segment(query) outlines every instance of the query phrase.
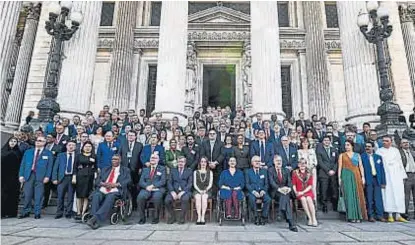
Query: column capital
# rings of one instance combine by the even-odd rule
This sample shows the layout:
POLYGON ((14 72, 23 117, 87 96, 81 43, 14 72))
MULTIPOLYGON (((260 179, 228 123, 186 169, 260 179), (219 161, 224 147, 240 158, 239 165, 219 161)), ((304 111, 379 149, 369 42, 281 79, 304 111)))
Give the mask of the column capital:
POLYGON ((39 21, 40 13, 42 4, 40 3, 34 3, 31 2, 24 6, 24 11, 25 11, 27 15, 27 19, 29 20, 30 19, 37 21, 39 21))
POLYGON ((411 22, 415 22, 415 6, 410 5, 406 4, 402 4, 400 5, 399 6, 399 15, 401 23, 411 22))

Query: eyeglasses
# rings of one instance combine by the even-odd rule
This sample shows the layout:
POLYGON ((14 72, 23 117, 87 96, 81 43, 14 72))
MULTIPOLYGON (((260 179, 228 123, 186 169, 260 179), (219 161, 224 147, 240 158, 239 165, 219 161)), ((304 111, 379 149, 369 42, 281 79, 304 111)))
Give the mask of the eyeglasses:
POLYGON ((47 142, 44 140, 36 140, 36 142, 47 142))

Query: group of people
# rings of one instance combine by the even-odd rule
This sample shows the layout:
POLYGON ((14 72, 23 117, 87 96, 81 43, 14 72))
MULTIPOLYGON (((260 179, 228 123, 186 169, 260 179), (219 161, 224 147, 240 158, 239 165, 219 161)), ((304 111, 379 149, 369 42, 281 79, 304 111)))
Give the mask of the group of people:
POLYGON ((292 231, 297 231, 292 215, 292 202, 299 202, 308 218, 307 225, 317 226, 316 208, 328 213, 329 208, 346 213, 348 222, 360 222, 364 220, 399 221, 404 222, 410 217, 408 212, 410 196, 415 196, 415 154, 407 139, 402 139, 398 148, 392 147, 392 139, 389 135, 378 140, 376 130, 367 122, 360 133, 354 125, 345 125, 342 131, 337 122, 327 122, 326 118, 313 115, 310 121, 300 112, 297 120, 291 117, 278 122, 276 115, 271 115, 270 120, 264 120, 261 112, 250 118, 239 105, 233 112, 229 107, 215 107, 200 108, 181 126, 177 117, 165 121, 160 113, 149 119, 143 109, 137 114, 133 109, 124 112, 104 106, 96 118, 92 112, 87 112, 84 119, 76 115, 70 120, 57 115, 42 129, 37 129, 33 134, 18 131, 2 149, 2 203, 7 202, 7 209, 2 208, 2 217, 17 217, 20 184, 23 185, 24 205, 18 217, 23 219, 33 212, 36 219, 41 218, 41 209, 47 206, 52 192, 57 191, 58 201, 56 220, 63 217, 79 219, 89 210, 93 215, 87 224, 97 229, 107 217, 113 206, 115 199, 131 194, 133 209, 138 211, 139 223, 143 225, 146 221, 145 210, 150 202, 155 208, 152 223, 158 223, 163 205, 168 217, 167 223, 184 223, 192 198, 196 206, 198 226, 204 224, 209 198, 224 203, 225 218, 239 218, 241 214, 241 201, 246 200, 254 216, 255 224, 261 225, 268 221, 270 207, 273 199, 278 208, 278 218, 284 217, 292 231), (181 204, 181 213, 176 220, 175 203, 181 204), (71 210, 76 195, 76 214, 71 210), (256 212, 257 204, 261 203, 261 213, 256 212))

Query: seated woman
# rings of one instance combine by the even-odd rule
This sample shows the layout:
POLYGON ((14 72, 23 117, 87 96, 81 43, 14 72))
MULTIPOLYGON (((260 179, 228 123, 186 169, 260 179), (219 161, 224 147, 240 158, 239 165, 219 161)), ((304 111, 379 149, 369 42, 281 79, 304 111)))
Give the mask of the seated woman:
POLYGON ((196 209, 198 217, 197 220, 196 225, 205 225, 205 215, 207 208, 208 199, 211 195, 211 191, 213 183, 213 173, 210 169, 208 164, 208 160, 206 157, 202 157, 199 162, 198 169, 194 172, 193 179, 193 183, 194 191, 193 193, 195 200, 196 209))
POLYGON ((239 218, 239 201, 243 200, 243 193, 242 191, 245 185, 245 180, 244 175, 242 171, 236 168, 237 163, 235 157, 231 157, 228 162, 229 166, 229 169, 222 171, 219 179, 220 197, 223 201, 224 199, 226 207, 225 212, 227 218, 232 218, 232 206, 234 210, 233 218, 239 218))
POLYGON ((317 168, 316 170, 317 163, 317 159, 315 149, 310 148, 310 146, 309 139, 305 138, 301 140, 301 143, 300 150, 298 150, 298 155, 299 159, 304 158, 306 161, 308 170, 311 172, 313 180, 313 187, 312 187, 314 198, 315 200, 317 197, 317 193, 316 189, 317 185, 317 168))
POLYGON ((318 223, 316 217, 316 212, 315 207, 313 202, 314 196, 312 188, 313 186, 313 178, 312 174, 308 169, 306 160, 303 158, 301 158, 298 164, 298 169, 294 170, 292 176, 292 181, 294 193, 296 194, 297 199, 301 201, 302 206, 308 218, 308 222, 307 225, 317 227, 318 223))

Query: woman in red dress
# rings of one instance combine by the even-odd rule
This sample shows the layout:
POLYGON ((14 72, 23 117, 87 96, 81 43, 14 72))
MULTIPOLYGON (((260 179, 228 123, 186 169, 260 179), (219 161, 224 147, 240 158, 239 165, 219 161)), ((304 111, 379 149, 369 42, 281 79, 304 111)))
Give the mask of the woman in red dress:
POLYGON ((313 182, 313 178, 312 173, 308 171, 306 159, 301 158, 298 165, 298 169, 294 170, 292 174, 292 181, 294 193, 296 194, 297 199, 301 201, 302 206, 308 218, 308 222, 307 225, 317 227, 318 225, 318 221, 317 223, 315 208, 313 200, 314 200, 314 195, 312 190, 313 182))

